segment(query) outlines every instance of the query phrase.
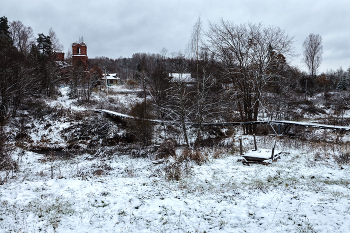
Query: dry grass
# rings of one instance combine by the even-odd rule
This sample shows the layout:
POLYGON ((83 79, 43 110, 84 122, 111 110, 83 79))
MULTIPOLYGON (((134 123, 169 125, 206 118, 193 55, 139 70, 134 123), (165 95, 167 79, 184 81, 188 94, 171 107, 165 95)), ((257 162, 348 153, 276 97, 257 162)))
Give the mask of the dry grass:
POLYGON ((195 162, 196 164, 201 165, 208 161, 208 157, 207 153, 203 153, 198 150, 184 149, 180 156, 175 157, 175 148, 173 143, 169 141, 165 141, 159 149, 157 153, 158 159, 164 159, 164 164, 160 168, 156 170, 155 174, 158 175, 162 174, 166 180, 174 180, 179 181, 185 176, 191 173, 191 167, 192 169, 191 161, 195 162), (170 154, 173 158, 175 159, 170 159, 170 154), (161 154, 162 158, 159 157, 159 153, 161 154))
POLYGON ((197 163, 198 165, 202 165, 204 163, 208 161, 208 155, 205 153, 203 153, 198 150, 184 149, 181 154, 177 159, 177 161, 181 162, 186 161, 193 161, 197 163))
POLYGON ((213 156, 214 159, 218 159, 223 158, 226 153, 227 155, 227 149, 218 149, 214 151, 213 156))
POLYGON ((183 166, 182 168, 182 163, 178 162, 176 162, 168 164, 163 168, 165 173, 165 179, 170 180, 174 180, 178 181, 183 177, 184 173, 183 166))
POLYGON ((336 156, 334 154, 334 157, 335 161, 339 164, 349 164, 350 162, 350 153, 341 153, 340 155, 336 156))

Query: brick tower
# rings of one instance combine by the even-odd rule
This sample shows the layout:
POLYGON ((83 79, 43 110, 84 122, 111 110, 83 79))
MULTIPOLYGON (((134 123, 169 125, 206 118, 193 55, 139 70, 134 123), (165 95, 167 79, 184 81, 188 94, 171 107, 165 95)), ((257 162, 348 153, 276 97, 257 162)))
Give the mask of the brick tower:
POLYGON ((73 43, 72 46, 72 53, 73 65, 79 64, 78 63, 78 61, 82 61, 83 64, 86 64, 88 58, 87 53, 87 47, 85 43, 83 42, 79 43, 73 43))

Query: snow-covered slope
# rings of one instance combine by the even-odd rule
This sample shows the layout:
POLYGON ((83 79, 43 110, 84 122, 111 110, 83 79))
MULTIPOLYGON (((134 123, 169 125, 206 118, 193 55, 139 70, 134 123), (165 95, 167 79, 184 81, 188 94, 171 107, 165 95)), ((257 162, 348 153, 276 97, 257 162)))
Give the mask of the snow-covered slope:
MULTIPOLYGON (((0 187, 0 232, 189 232, 350 232, 350 168, 348 164, 338 164, 333 157, 342 153, 346 155, 347 144, 308 143, 297 140, 279 139, 268 136, 257 136, 260 155, 270 156, 263 148, 271 149, 275 140, 277 140, 276 150, 282 151, 281 158, 269 165, 254 164, 250 166, 243 165, 237 153, 238 138, 242 138, 245 152, 249 154, 247 147, 252 144, 252 136, 242 136, 238 134, 234 137, 226 138, 227 145, 233 144, 233 150, 220 148, 201 149, 201 153, 208 154, 209 160, 200 166, 192 162, 186 162, 187 170, 180 170, 180 180, 167 180, 166 172, 175 172, 166 166, 175 162, 174 158, 162 163, 155 163, 151 158, 135 158, 117 148, 98 148, 94 155, 77 153, 70 157, 43 155, 17 148, 13 157, 19 164, 19 172, 0 171, 0 182, 5 181, 0 187), (103 153, 109 149, 112 153, 103 153)), ((31 143, 28 148, 36 145, 67 148, 67 143, 62 132, 80 123, 63 117, 55 119, 45 116, 28 123, 33 125, 29 134, 31 143)), ((55 100, 47 100, 47 104, 54 108, 63 109, 74 112, 85 112, 86 107, 77 106, 67 97, 68 89, 62 88, 62 96, 55 100)), ((106 102, 111 101, 126 107, 137 100, 135 92, 121 95, 112 95, 107 98, 96 95, 95 100, 99 98, 106 102)), ((123 88, 117 87, 111 92, 126 92, 123 88)), ((343 142, 348 141, 348 136, 344 136, 343 142)), ((326 138, 336 136, 330 133, 326 138)), ((176 152, 181 154, 181 149, 176 152)))

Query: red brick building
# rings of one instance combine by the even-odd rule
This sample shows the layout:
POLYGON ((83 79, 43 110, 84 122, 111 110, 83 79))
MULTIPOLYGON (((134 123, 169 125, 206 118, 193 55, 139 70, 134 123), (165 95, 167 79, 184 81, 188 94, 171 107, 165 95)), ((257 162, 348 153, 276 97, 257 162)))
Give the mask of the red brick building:
POLYGON ((73 43, 72 46, 72 53, 73 65, 77 64, 79 60, 80 61, 82 61, 84 65, 85 63, 86 65, 88 57, 87 54, 87 47, 85 43, 84 42, 80 43, 73 43))
POLYGON ((54 55, 55 61, 62 61, 63 62, 64 61, 64 57, 65 53, 61 52, 54 52, 54 55))

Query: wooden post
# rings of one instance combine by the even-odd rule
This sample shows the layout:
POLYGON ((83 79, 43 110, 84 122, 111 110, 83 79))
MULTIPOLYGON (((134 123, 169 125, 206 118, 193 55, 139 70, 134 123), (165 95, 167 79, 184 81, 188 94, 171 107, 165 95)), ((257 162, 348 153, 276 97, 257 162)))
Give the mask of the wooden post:
POLYGON ((276 144, 276 140, 274 143, 274 145, 272 149, 271 159, 273 160, 274 158, 274 152, 276 144))
POLYGON ((242 138, 239 139, 240 145, 240 155, 243 155, 242 142, 242 138))
POLYGON ((255 134, 253 135, 254 141, 254 147, 255 149, 253 150, 257 151, 257 147, 255 134))
POLYGON ((53 179, 53 166, 51 164, 51 179, 53 179))

